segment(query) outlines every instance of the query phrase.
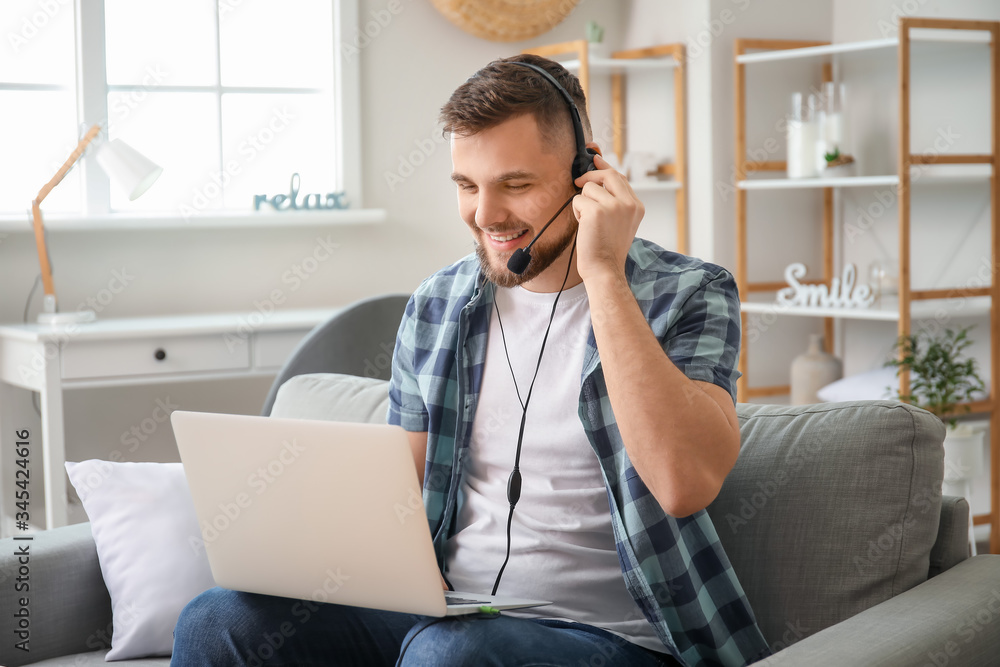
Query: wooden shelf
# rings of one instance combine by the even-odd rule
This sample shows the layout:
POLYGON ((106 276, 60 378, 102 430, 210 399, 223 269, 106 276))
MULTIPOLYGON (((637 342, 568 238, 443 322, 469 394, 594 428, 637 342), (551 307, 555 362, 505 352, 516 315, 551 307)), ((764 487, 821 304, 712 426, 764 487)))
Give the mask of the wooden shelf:
MULTIPOLYGON (((778 283, 750 283, 748 265, 748 190, 822 189, 822 249, 821 283, 830 285, 837 272, 834 248, 836 241, 835 196, 840 188, 891 187, 897 192, 900 295, 865 309, 829 308, 804 308, 754 300, 742 304, 744 333, 747 329, 747 317, 759 314, 822 318, 827 346, 832 347, 836 320, 861 320, 893 322, 897 337, 912 334, 914 321, 989 316, 990 375, 996 384, 1000 375, 1000 303, 993 309, 994 300, 1000 301, 1000 277, 994 274, 990 285, 965 289, 914 289, 912 280, 911 209, 913 192, 919 188, 971 183, 984 185, 990 190, 990 242, 988 250, 992 266, 1000 260, 1000 187, 997 172, 1000 160, 1000 75, 995 51, 991 57, 991 73, 985 83, 990 99, 989 119, 990 151, 976 154, 914 154, 911 149, 911 73, 913 52, 942 53, 969 45, 968 54, 1000 48, 1000 22, 901 17, 898 38, 833 44, 812 41, 767 39, 736 39, 734 46, 735 74, 735 173, 739 175, 736 194, 736 282, 741 295, 781 289, 778 283), (747 159, 747 65, 801 59, 820 59, 823 83, 833 82, 836 57, 852 54, 869 59, 879 51, 896 58, 899 119, 892 131, 898 136, 895 174, 798 179, 781 178, 787 164, 779 161, 753 162, 747 159)), ((973 404, 975 410, 990 416, 990 477, 991 513, 976 519, 991 524, 991 552, 1000 554, 1000 405, 993 398, 973 404)), ((745 332, 739 363, 738 400, 769 399, 786 391, 785 387, 750 387, 747 337, 745 332)), ((906 396, 910 390, 909 373, 899 376, 899 393, 906 396)))

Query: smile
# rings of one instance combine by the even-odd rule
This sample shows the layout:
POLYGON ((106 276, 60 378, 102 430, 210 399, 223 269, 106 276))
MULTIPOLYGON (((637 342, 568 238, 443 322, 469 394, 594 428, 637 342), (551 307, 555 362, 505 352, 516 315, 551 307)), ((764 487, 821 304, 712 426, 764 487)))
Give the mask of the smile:
POLYGON ((522 230, 522 231, 512 234, 501 236, 491 235, 487 234, 492 240, 499 243, 506 242, 513 240, 522 236, 527 233, 527 230, 522 230))

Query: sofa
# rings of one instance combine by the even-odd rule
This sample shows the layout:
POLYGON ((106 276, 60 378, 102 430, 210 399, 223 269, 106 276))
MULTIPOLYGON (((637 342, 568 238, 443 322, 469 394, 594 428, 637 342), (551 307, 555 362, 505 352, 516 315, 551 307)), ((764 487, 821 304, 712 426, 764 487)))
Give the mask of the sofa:
MULTIPOLYGON (((913 406, 887 401, 864 401, 792 407, 746 404, 737 405, 742 437, 741 455, 709 512, 774 654, 759 665, 937 665, 996 665, 1000 649, 1000 557, 996 555, 967 556, 969 507, 965 499, 941 496, 944 428, 937 418, 913 406)), ((0 665, 95 665, 104 661, 112 626, 111 606, 89 523, 40 532, 34 536, 31 565, 32 596, 30 653, 12 650, 16 598, 12 583, 18 567, 13 539, 0 539, 0 665)), ((271 412, 272 416, 377 422, 384 420, 387 390, 384 380, 333 374, 295 376, 281 387, 271 412)), ((122 661, 123 665, 167 665, 167 657, 122 661)))

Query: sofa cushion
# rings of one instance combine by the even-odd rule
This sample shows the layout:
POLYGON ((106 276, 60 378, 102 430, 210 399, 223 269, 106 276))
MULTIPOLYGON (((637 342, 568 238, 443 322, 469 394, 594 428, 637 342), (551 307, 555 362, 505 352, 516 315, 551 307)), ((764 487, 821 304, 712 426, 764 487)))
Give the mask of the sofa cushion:
MULTIPOLYGON (((103 650, 66 656, 30 663, 30 667, 107 667, 108 663, 105 659, 107 652, 103 650)), ((114 667, 169 667, 170 658, 163 657, 161 658, 142 658, 125 660, 109 663, 114 667)))
POLYGON ((371 423, 385 423, 389 403, 387 382, 383 380, 342 374, 306 374, 293 377, 282 384, 277 393, 270 417, 371 423))
MULTIPOLYGON (((740 457, 709 512, 758 619, 763 634, 777 650, 926 581, 940 514, 944 427, 936 417, 915 407, 890 401, 859 401, 855 402, 791 407, 738 404, 742 441, 740 457)), ((334 374, 300 375, 281 385, 272 415, 314 419, 384 422, 388 402, 388 384, 381 380, 334 374)))
POLYGON ((742 448, 738 460, 709 511, 725 549, 744 588, 762 631, 774 650, 780 649, 926 581, 931 551, 937 535, 941 498, 944 428, 940 420, 924 410, 891 401, 858 401, 790 407, 738 404, 737 410, 741 426, 742 448))
POLYGON ((67 462, 65 466, 70 480, 80 497, 89 519, 104 581, 110 594, 113 611, 113 637, 109 660, 170 655, 173 641, 173 630, 182 609, 189 601, 214 584, 184 470, 181 463, 116 462, 90 460, 77 463, 67 462))

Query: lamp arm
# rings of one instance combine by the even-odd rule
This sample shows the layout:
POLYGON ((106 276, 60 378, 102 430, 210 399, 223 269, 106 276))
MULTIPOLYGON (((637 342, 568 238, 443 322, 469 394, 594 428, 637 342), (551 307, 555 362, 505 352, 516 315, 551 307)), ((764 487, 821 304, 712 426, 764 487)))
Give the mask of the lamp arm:
POLYGON ((40 190, 34 201, 40 204, 44 199, 62 180, 80 158, 88 145, 97 137, 101 130, 100 124, 94 124, 87 132, 80 141, 73 152, 49 182, 44 186, 40 190))
POLYGON ((38 253, 44 292, 54 303, 55 293, 45 236, 44 227, 40 208, 40 204, 45 198, 62 180, 83 154, 86 148, 101 131, 101 124, 95 124, 86 133, 70 156, 49 182, 41 189, 36 197, 32 202, 32 212, 33 224, 36 246, 38 253))

